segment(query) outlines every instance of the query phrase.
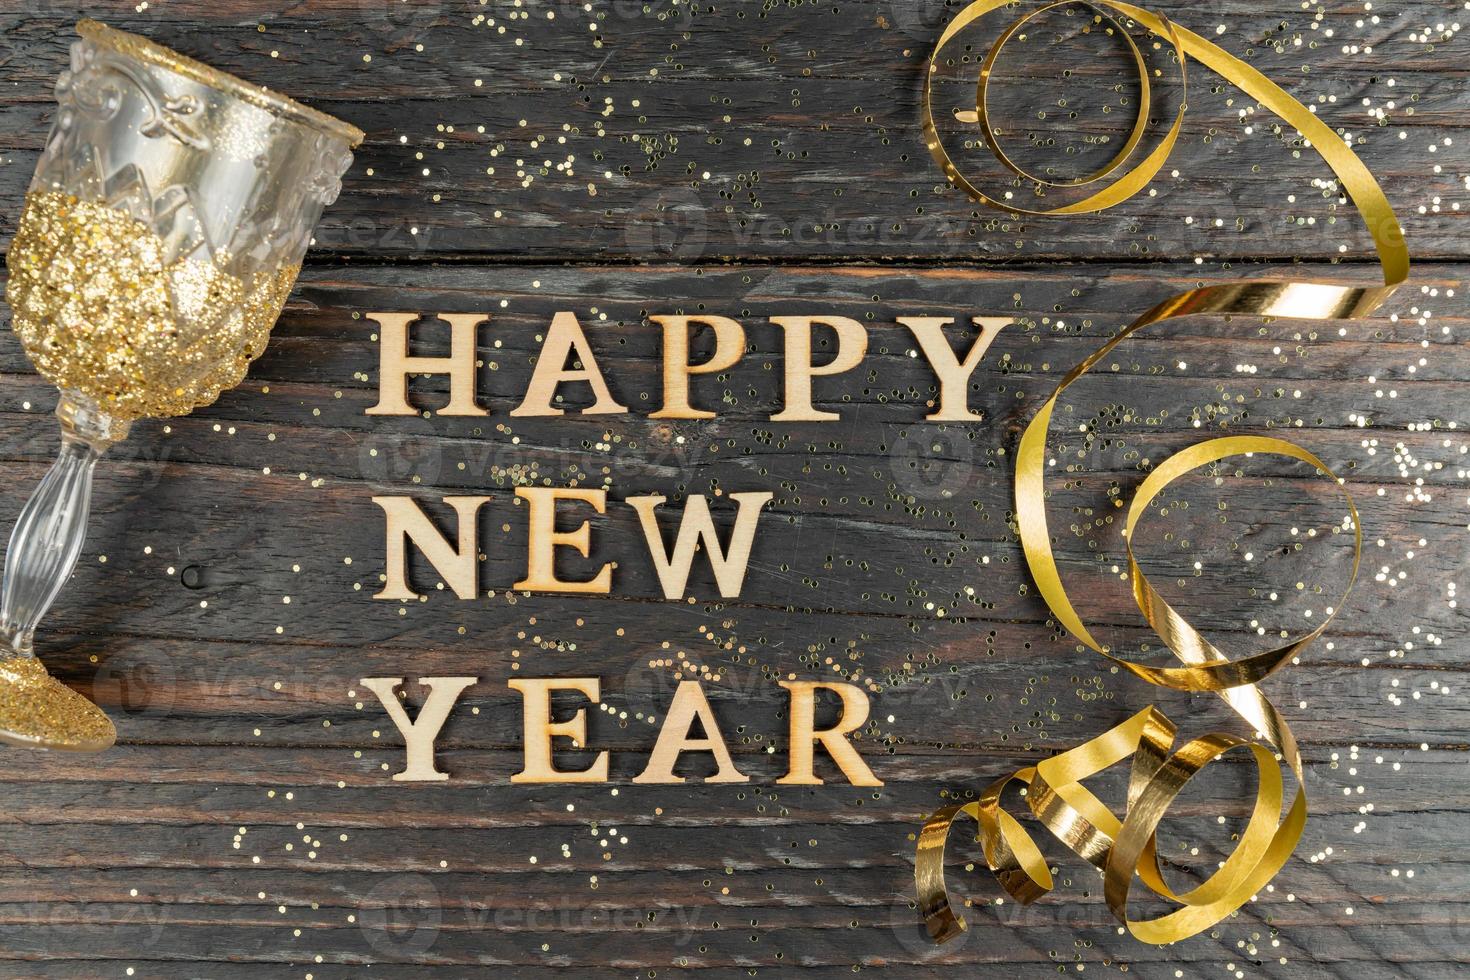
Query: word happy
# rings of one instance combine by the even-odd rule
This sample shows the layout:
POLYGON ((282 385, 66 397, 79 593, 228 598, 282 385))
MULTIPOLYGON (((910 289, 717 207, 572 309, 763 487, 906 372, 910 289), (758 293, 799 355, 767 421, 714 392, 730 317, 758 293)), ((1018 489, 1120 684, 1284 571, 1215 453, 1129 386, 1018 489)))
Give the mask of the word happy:
MULTIPOLYGON (((412 375, 447 375, 451 384, 448 403, 434 411, 441 416, 485 416, 490 413, 478 404, 476 351, 479 328, 491 318, 481 313, 432 313, 450 326, 450 353, 446 356, 411 356, 409 326, 429 313, 366 313, 380 328, 379 402, 365 411, 368 415, 409 416, 421 414, 407 400, 407 379, 412 375)), ((842 316, 794 315, 768 318, 783 331, 783 408, 769 417, 772 422, 838 421, 839 413, 815 409, 813 402, 813 379, 847 373, 860 365, 868 349, 867 329, 855 320, 842 316), (818 327, 831 332, 833 341, 831 358, 820 365, 814 363, 813 338, 818 327)), ((717 413, 692 406, 693 377, 729 371, 745 356, 745 328, 736 320, 720 315, 650 315, 649 320, 662 328, 662 406, 648 416, 655 419, 711 419, 717 413), (697 364, 689 361, 693 328, 702 326, 712 332, 714 351, 697 364)), ((513 417, 563 416, 567 410, 552 404, 562 384, 588 384, 595 399, 580 415, 610 415, 630 412, 613 394, 575 313, 563 311, 552 316, 522 400, 509 414, 513 417)), ((943 333, 954 317, 896 317, 896 322, 910 330, 939 383, 938 403, 926 420, 950 422, 981 421, 982 416, 968 408, 968 380, 1008 317, 972 317, 978 333, 961 358, 943 333)))
MULTIPOLYGON (((477 348, 480 330, 491 318, 483 313, 378 312, 365 314, 380 327, 379 399, 366 415, 482 417, 491 414, 479 404, 477 348), (449 327, 449 353, 435 357, 410 354, 411 327, 431 316, 449 327), (448 377, 448 402, 428 410, 410 405, 408 386, 412 376, 448 377)), ((636 511, 665 599, 682 599, 696 553, 704 552, 723 598, 739 597, 763 506, 774 498, 771 491, 725 493, 738 507, 723 545, 706 497, 688 495, 672 549, 665 546, 656 511, 666 498, 656 495, 628 497, 621 503, 636 511)), ((375 496, 385 518, 385 586, 374 598, 399 601, 420 598, 407 579, 408 546, 415 545, 459 599, 473 599, 478 593, 477 515, 488 496, 446 496, 442 500, 455 511, 459 527, 443 534, 415 500, 405 496, 375 496)), ((845 374, 861 365, 869 347, 866 327, 847 316, 802 314, 769 317, 782 333, 782 406, 769 417, 773 423, 839 421, 840 413, 814 407, 814 380, 845 374), (831 353, 819 364, 814 353, 818 331, 831 353)), ((660 407, 647 415, 652 419, 712 419, 717 412, 696 407, 698 378, 734 369, 746 353, 745 327, 725 315, 678 315, 649 316, 662 331, 662 386, 660 407), (702 360, 691 360, 696 330, 706 331, 714 349, 702 360)), ((576 507, 606 513, 607 490, 586 488, 518 487, 515 494, 527 503, 528 549, 525 574, 510 587, 523 592, 610 593, 614 563, 604 564, 593 576, 570 580, 555 574, 557 548, 572 548, 586 558, 591 552, 591 529, 586 519, 572 530, 559 529, 558 514, 576 507)), ((510 417, 558 417, 570 410, 557 404, 564 386, 586 385, 592 403, 572 412, 588 416, 626 414, 630 409, 616 397, 576 315, 563 310, 551 318, 522 397, 510 417)), ((938 383, 927 421, 972 422, 984 419, 968 405, 969 380, 1008 317, 971 317, 977 331, 962 355, 944 334, 954 317, 914 316, 896 318, 912 335, 938 383)))

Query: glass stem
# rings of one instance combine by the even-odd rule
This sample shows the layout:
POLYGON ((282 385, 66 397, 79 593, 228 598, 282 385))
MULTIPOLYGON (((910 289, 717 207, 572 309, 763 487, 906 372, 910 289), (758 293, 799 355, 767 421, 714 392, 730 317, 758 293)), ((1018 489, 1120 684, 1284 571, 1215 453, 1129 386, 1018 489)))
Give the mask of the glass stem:
POLYGON ((35 628, 70 576, 85 541, 94 464, 112 443, 126 436, 128 423, 104 414, 89 397, 63 390, 56 412, 61 425, 62 443, 59 456, 27 502, 14 527, 6 554, 3 579, 0 583, 0 656, 33 656, 33 637, 35 628))

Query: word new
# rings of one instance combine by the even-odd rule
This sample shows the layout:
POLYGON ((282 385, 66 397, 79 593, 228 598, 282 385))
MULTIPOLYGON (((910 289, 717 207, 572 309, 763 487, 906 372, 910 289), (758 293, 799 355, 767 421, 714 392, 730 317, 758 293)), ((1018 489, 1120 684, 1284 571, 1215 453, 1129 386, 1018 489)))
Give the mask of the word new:
MULTIPOLYGON (((707 498, 701 495, 688 496, 672 550, 666 550, 656 511, 667 499, 660 495, 631 496, 623 502, 638 514, 652 561, 667 599, 682 599, 697 550, 705 551, 722 597, 738 597, 744 580, 762 507, 774 498, 771 492, 733 492, 725 495, 739 506, 727 544, 721 544, 707 498)), ((458 514, 457 547, 436 526, 415 500, 402 496, 376 496, 370 499, 384 511, 386 531, 384 587, 374 599, 405 600, 421 598, 408 581, 408 544, 415 545, 460 600, 477 596, 479 552, 477 538, 478 512, 489 496, 447 496, 441 499, 458 514)), ((571 530, 557 528, 558 503, 589 506, 598 514, 606 513, 607 493, 604 489, 524 486, 516 488, 515 497, 528 503, 528 549, 526 573, 511 588, 528 592, 611 593, 613 563, 606 563, 589 579, 558 578, 555 568, 556 548, 570 548, 587 558, 591 550, 591 527, 587 519, 571 530)))

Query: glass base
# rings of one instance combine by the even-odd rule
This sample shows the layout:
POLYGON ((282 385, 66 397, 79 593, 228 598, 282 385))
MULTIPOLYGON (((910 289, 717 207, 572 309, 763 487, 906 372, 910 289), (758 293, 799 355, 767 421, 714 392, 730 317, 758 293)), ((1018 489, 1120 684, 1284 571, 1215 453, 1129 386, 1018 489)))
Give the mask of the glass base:
POLYGON ((96 705, 51 677, 39 660, 32 656, 7 656, 0 659, 0 742, 26 747, 81 752, 102 751, 115 743, 116 731, 111 719, 96 705))

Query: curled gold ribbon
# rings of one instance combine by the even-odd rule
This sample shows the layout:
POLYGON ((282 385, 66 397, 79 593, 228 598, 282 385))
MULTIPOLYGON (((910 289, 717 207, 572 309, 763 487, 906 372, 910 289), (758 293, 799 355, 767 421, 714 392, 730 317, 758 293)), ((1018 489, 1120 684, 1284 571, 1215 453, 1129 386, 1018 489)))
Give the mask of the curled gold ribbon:
MULTIPOLYGON (((1031 17, 1071 2, 1091 9, 1109 30, 1122 31, 1139 69, 1143 120, 1150 97, 1147 68, 1114 14, 1168 41, 1178 54, 1181 76, 1190 57, 1219 74, 1297 129, 1333 170, 1369 226, 1383 274, 1383 286, 1357 286, 1289 280, 1256 280, 1202 287, 1173 295, 1144 313, 1068 372, 1023 432, 1017 454, 1015 491, 1018 533, 1032 577, 1053 615, 1075 638, 1116 665, 1149 683, 1176 690, 1216 692, 1263 741, 1218 732, 1201 736, 1172 751, 1176 726, 1156 707, 1149 707, 1089 742, 994 781, 969 805, 944 807, 926 822, 917 840, 915 876, 920 911, 935 942, 944 942, 967 928, 951 906, 944 874, 944 849, 953 823, 962 815, 974 820, 987 865, 1008 893, 1024 904, 1034 901, 1053 887, 1047 860, 1021 824, 1002 807, 1001 794, 1013 782, 1025 787, 1028 809, 1053 835, 1104 873, 1104 898, 1115 917, 1142 941, 1161 944, 1195 936, 1241 907, 1281 869, 1300 839, 1308 811, 1301 758, 1291 728, 1256 686, 1319 638, 1343 604, 1357 574, 1362 549, 1358 512, 1344 490, 1354 536, 1354 558, 1341 598, 1320 625, 1299 639, 1234 661, 1205 638, 1154 589, 1133 555, 1133 530, 1151 501, 1176 479, 1233 455, 1270 454, 1302 461, 1342 484, 1321 459, 1293 442, 1269 437, 1235 436, 1206 440, 1171 456, 1146 476, 1129 505, 1124 529, 1133 597, 1148 624, 1184 667, 1139 664, 1112 653, 1095 639, 1071 602, 1052 551, 1045 509, 1046 435, 1061 393, 1136 331, 1187 315, 1243 315, 1325 320, 1364 317, 1378 308, 1408 276, 1409 259, 1398 220, 1381 189, 1364 164, 1328 126, 1266 77, 1209 41, 1155 14, 1116 0, 1061 0, 1026 13, 1003 32, 983 61, 975 112, 956 115, 979 122, 996 156, 1011 173, 1049 186, 1076 186, 1107 178, 1127 163, 1142 140, 1138 122, 1121 151, 1099 171, 1073 181, 1042 181, 1017 167, 995 146, 986 111, 987 87, 1000 50, 1031 17), (1172 802, 1192 777, 1221 755, 1232 750, 1250 751, 1258 771, 1257 797, 1248 823, 1232 853, 1213 874, 1187 892, 1176 893, 1164 880, 1155 845, 1155 831, 1172 802), (1081 784, 1083 780, 1132 757, 1126 811, 1121 819, 1081 784), (1135 875, 1156 894, 1180 907, 1153 918, 1131 918, 1127 904, 1135 875), (1284 816, 1285 789, 1278 757, 1297 783, 1284 816)), ((966 27, 1011 0, 975 0, 945 28, 932 54, 923 92, 923 126, 928 148, 948 179, 976 201, 1014 213, 1042 215, 1092 212, 1116 205, 1141 190, 1161 168, 1182 129, 1183 103, 1159 145, 1101 189, 1071 204, 1045 210, 1028 210, 987 196, 957 169, 940 140, 932 111, 932 82, 942 50, 966 27)))

